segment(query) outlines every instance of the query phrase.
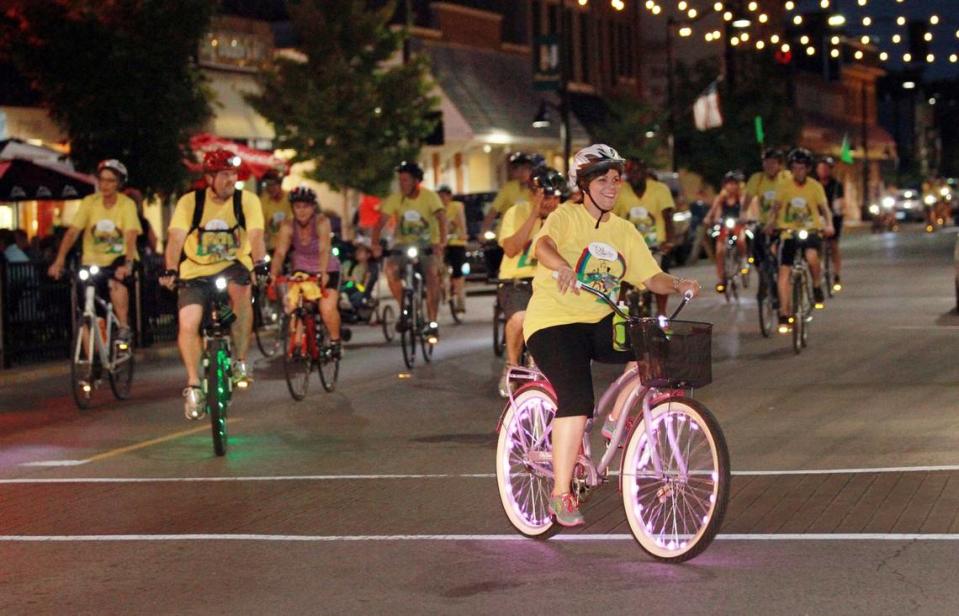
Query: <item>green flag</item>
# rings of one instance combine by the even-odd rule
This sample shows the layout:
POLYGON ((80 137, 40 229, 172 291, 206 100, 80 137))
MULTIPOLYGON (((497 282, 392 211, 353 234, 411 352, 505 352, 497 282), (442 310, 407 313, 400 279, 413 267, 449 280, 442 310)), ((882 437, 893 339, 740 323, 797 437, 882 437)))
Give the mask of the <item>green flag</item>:
POLYGON ((754 119, 755 127, 756 139, 759 144, 764 144, 765 140, 765 137, 762 117, 757 115, 754 119))
POLYGON ((849 140, 847 133, 843 138, 841 149, 840 157, 841 161, 848 164, 852 164, 854 161, 852 152, 849 140))

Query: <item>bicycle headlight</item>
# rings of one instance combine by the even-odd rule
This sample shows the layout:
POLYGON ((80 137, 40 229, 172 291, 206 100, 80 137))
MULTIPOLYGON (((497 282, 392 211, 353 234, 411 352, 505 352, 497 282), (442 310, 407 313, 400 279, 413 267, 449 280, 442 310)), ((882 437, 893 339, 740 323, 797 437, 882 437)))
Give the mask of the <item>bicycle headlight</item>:
POLYGON ((338 247, 333 247, 331 251, 333 256, 335 257, 339 257, 340 253, 340 251, 338 247))
POLYGON ((800 230, 798 234, 798 238, 803 241, 808 239, 809 234, 807 230, 800 230))
POLYGON ((92 265, 89 269, 89 274, 93 276, 97 275, 100 271, 98 266, 94 265, 92 265))
POLYGON ((876 204, 871 204, 868 209, 870 214, 875 216, 880 214, 880 207, 876 204))
POLYGON ((733 229, 736 225, 736 220, 732 218, 727 218, 725 221, 725 225, 727 229, 733 229))
POLYGON ((418 248, 414 246, 412 246, 407 249, 407 254, 408 258, 413 259, 417 258, 419 253, 418 252, 418 248))
POLYGON ((491 241, 496 239, 496 235, 494 231, 486 231, 484 234, 484 239, 488 241, 491 241))
POLYGON ((265 263, 269 263, 271 260, 271 256, 268 254, 266 254, 263 259, 265 263))
POLYGON ((471 268, 469 263, 463 263, 461 267, 461 271, 464 276, 468 276, 471 272, 471 268))
POLYGON ((222 291, 227 288, 227 279, 224 277, 217 277, 215 280, 215 286, 217 290, 222 291))
POLYGON ((88 270, 84 269, 81 269, 78 274, 78 276, 80 280, 85 282, 86 281, 90 278, 90 274, 88 270))
POLYGON ((929 194, 924 197, 924 203, 927 205, 933 205, 935 204, 937 199, 934 195, 929 194))

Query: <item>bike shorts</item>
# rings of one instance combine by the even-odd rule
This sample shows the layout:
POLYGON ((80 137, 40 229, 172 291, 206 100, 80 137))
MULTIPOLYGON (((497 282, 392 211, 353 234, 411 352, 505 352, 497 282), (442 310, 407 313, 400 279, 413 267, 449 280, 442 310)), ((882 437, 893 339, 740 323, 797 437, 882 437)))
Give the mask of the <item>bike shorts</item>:
MULTIPOLYGON (((418 270, 425 275, 426 272, 435 271, 435 264, 433 254, 431 248, 419 248, 418 262, 416 266, 418 270)), ((404 267, 409 260, 409 258, 404 250, 397 249, 390 252, 389 256, 387 257, 386 262, 395 266, 398 276, 402 273, 404 267)))
POLYGON ((833 215, 833 224, 835 232, 831 239, 838 241, 841 236, 843 227, 844 217, 843 215, 833 215))
POLYGON ((518 312, 525 311, 532 296, 532 279, 528 278, 523 279, 507 280, 499 283, 497 290, 497 300, 507 322, 518 312))
POLYGON ((822 246, 822 242, 821 237, 817 234, 810 234, 806 240, 800 240, 795 237, 786 238, 780 240, 779 260, 780 265, 788 267, 793 263, 797 249, 809 250, 808 249, 820 250, 822 246))
POLYGON ((314 281, 305 279, 307 276, 314 275, 304 272, 296 272, 290 277, 287 287, 285 296, 287 305, 295 307, 299 302, 301 295, 304 301, 315 302, 319 301, 323 296, 323 288, 334 294, 338 293, 340 272, 336 272, 327 272, 328 279, 326 284, 321 289, 318 283, 314 281), (298 273, 304 278, 303 280, 297 280, 298 273))
MULTIPOLYGON (((129 290, 132 286, 133 282, 133 274, 129 275, 121 280, 114 278, 114 271, 125 263, 125 256, 118 257, 108 266, 100 268, 102 273, 94 277, 93 282, 96 292, 96 296, 106 302, 110 302, 110 282, 112 281, 122 285, 129 290)), ((84 289, 84 284, 76 284, 77 294, 77 307, 82 310, 85 302, 84 289)), ((100 306, 96 304, 95 308, 98 316, 105 317, 104 309, 100 306)), ((83 265, 82 267, 89 267, 89 265, 83 265)))
POLYGON ((451 279, 458 279, 464 277, 463 266, 467 262, 466 254, 466 250, 465 246, 447 246, 445 250, 445 262, 452 268, 451 279))
MULTIPOLYGON (((249 286, 251 282, 251 272, 242 263, 234 262, 217 273, 188 280, 196 280, 203 279, 212 283, 218 277, 226 277, 228 281, 241 286, 249 286)), ((205 285, 189 286, 180 288, 178 292, 178 310, 190 305, 198 305, 205 306, 210 297, 211 292, 214 287, 212 285, 205 285)))
POLYGON ((527 341, 527 347, 539 368, 551 384, 557 396, 557 417, 592 416, 595 403, 592 380, 591 365, 593 361, 615 364, 624 364, 635 360, 633 353, 613 350, 613 313, 596 323, 576 323, 549 327, 536 331, 527 341))

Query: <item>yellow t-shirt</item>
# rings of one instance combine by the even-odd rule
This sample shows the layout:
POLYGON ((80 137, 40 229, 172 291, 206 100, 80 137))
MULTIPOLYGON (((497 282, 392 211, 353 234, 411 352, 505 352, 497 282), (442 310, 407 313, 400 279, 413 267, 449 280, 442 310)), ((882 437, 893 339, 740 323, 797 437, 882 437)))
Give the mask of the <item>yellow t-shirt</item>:
POLYGON ((467 235, 466 229, 460 227, 460 215, 463 214, 465 221, 465 207, 463 203, 459 201, 451 201, 446 207, 445 212, 448 224, 447 239, 447 245, 452 246, 465 246, 467 235))
POLYGON ((292 217, 292 208, 288 198, 288 194, 284 190, 281 195, 280 199, 275 200, 265 191, 260 199, 262 205, 264 225, 265 237, 268 249, 273 249, 275 238, 283 221, 292 217))
POLYGON ((648 246, 658 246, 666 241, 666 230, 663 211, 676 208, 667 184, 648 178, 645 192, 642 197, 637 196, 631 185, 624 182, 614 204, 614 213, 632 223, 644 238, 648 246))
MULTIPOLYGON (((83 198, 70 225, 83 231, 82 264, 106 267, 110 265, 118 258, 125 255, 124 233, 129 230, 136 230, 138 234, 143 231, 137 214, 135 202, 124 194, 118 194, 116 203, 111 207, 105 207, 101 193, 95 193, 83 198)), ((125 256, 130 259, 138 258, 137 253, 125 256)))
POLYGON ((416 244, 422 246, 438 243, 439 239, 439 225, 435 213, 445 210, 442 202, 435 192, 421 187, 416 197, 411 198, 399 193, 393 193, 382 202, 380 212, 385 215, 395 215, 397 220, 394 240, 395 244, 416 244))
MULTIPOLYGON (((185 241, 183 251, 185 258, 179 267, 181 279, 190 279, 217 274, 236 260, 249 269, 253 267, 248 230, 262 230, 264 226, 262 206, 259 199, 253 192, 242 191, 242 209, 245 219, 246 229, 239 228, 233 209, 233 197, 222 203, 215 202, 213 194, 208 188, 199 229, 190 232, 185 241)), ((177 203, 170 224, 170 230, 177 229, 189 232, 196 204, 195 190, 182 196, 177 203)))
MULTIPOLYGON (((527 241, 522 252, 512 257, 504 255, 500 266, 499 275, 500 279, 532 278, 536 271, 537 262, 531 252, 532 241, 542 226, 541 220, 537 220, 533 226, 527 241)), ((502 247, 504 238, 512 237, 528 219, 532 210, 532 204, 524 201, 516 204, 507 211, 503 218, 498 239, 502 247)))
MULTIPOLYGON (((615 302, 623 280, 638 287, 661 270, 636 228, 626 220, 613 215, 598 227, 583 205, 564 203, 551 213, 533 241, 534 246, 542 237, 549 236, 557 246, 559 253, 573 268, 580 282, 601 291, 615 302)), ((601 300, 585 292, 560 294, 551 270, 539 263, 533 281, 533 295, 528 305, 524 322, 524 338, 528 340, 536 331, 553 326, 575 323, 596 323, 612 312, 611 308, 601 300)))
POLYGON ((746 198, 745 202, 748 206, 751 202, 753 197, 759 197, 759 222, 766 225, 769 221, 769 215, 772 207, 776 199, 776 186, 781 182, 792 178, 788 170, 782 170, 772 179, 762 171, 754 173, 749 179, 746 184, 745 191, 746 198))
POLYGON ((503 215, 515 204, 522 201, 531 201, 533 196, 531 191, 517 180, 510 180, 504 184, 492 202, 491 207, 501 215, 503 215))
POLYGON ((798 184, 791 178, 779 183, 776 188, 776 201, 781 204, 779 210, 776 225, 776 229, 787 230, 820 230, 823 226, 819 207, 826 207, 827 201, 824 189, 818 181, 812 178, 807 178, 803 185, 798 184))

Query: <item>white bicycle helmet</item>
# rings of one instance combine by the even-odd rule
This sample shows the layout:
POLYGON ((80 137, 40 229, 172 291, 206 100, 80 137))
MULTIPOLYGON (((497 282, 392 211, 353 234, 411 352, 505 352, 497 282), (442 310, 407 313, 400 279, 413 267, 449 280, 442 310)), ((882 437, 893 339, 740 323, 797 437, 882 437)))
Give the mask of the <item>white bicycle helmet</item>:
POLYGON ((571 187, 576 187, 584 176, 590 175, 598 171, 604 171, 613 168, 623 171, 626 162, 615 149, 605 144, 593 144, 576 152, 573 159, 573 164, 569 172, 569 182, 571 187))
POLYGON ((117 175, 121 184, 125 184, 128 177, 128 173, 127 169, 123 163, 116 159, 107 159, 100 162, 97 167, 97 173, 99 174, 102 170, 107 169, 117 175))

